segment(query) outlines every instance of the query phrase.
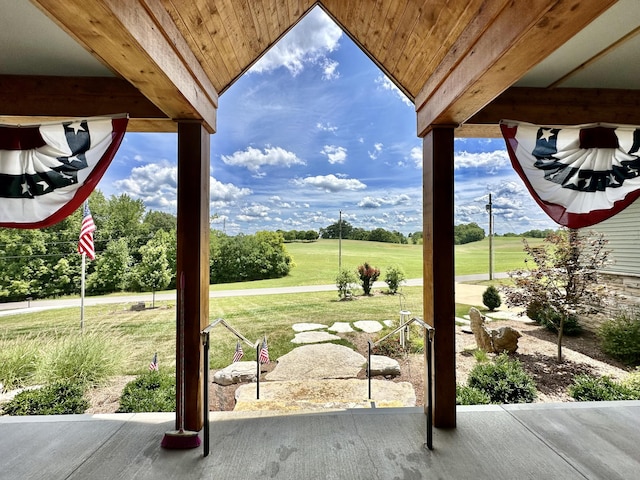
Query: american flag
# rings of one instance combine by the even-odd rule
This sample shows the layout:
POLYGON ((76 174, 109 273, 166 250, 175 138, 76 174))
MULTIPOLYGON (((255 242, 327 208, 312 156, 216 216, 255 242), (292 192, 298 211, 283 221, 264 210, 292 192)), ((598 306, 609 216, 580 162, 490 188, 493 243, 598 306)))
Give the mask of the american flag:
POLYGON ((259 355, 259 360, 260 364, 267 364, 270 362, 269 358, 268 345, 267 347, 266 335, 263 340, 261 349, 259 355))
POLYGON ((93 237, 93 233, 96 229, 92 216, 89 209, 88 202, 84 202, 83 216, 78 246, 78 252, 82 254, 86 254, 91 260, 95 260, 95 253, 93 237))
POLYGON ((149 370, 152 371, 159 371, 158 362, 157 351, 149 365, 149 370))
POLYGON ((242 358, 244 353, 241 345, 239 341, 237 341, 237 344, 235 352, 233 358, 233 363, 237 362, 242 358))

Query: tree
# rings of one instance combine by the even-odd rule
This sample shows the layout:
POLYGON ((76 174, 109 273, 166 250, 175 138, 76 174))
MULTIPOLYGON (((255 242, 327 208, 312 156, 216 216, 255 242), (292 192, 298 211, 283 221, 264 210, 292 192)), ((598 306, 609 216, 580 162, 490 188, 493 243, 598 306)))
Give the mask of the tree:
POLYGON ((321 238, 326 239, 350 238, 350 235, 353 228, 349 222, 342 220, 340 224, 340 221, 339 221, 323 229, 320 229, 320 234, 321 238))
POLYGON ((553 315, 549 315, 549 319, 554 322, 557 329, 557 361, 562 362, 562 341, 565 321, 571 316, 593 312, 603 305, 607 292, 599 281, 599 272, 608 262, 609 251, 605 249, 608 243, 603 234, 591 232, 579 234, 577 230, 568 230, 564 229, 549 234, 540 246, 532 247, 523 239, 527 268, 508 272, 514 286, 504 288, 507 305, 525 307, 534 302, 551 309, 553 315))
POLYGON ((87 277, 87 292, 94 294, 101 294, 122 291, 128 286, 129 269, 132 261, 127 242, 123 237, 109 242, 106 247, 106 250, 100 254, 96 261, 95 270, 87 277))
POLYGON ((463 224, 454 226, 454 244, 464 244, 473 242, 481 240, 485 238, 485 234, 484 230, 475 223, 471 223, 467 224, 463 224))
POLYGON ((167 287, 171 279, 171 273, 169 270, 169 263, 167 257, 167 248, 166 244, 154 238, 140 249, 141 257, 141 262, 137 265, 136 272, 138 281, 141 286, 152 290, 152 308, 155 307, 155 291, 163 289, 167 287))
POLYGON ((389 293, 396 294, 401 284, 405 281, 406 277, 404 270, 400 266, 396 265, 388 266, 385 276, 385 281, 389 288, 389 293))
POLYGON ((374 282, 377 280, 380 274, 380 270, 378 268, 371 266, 366 262, 357 268, 357 272, 360 279, 363 290, 365 295, 369 295, 374 282))

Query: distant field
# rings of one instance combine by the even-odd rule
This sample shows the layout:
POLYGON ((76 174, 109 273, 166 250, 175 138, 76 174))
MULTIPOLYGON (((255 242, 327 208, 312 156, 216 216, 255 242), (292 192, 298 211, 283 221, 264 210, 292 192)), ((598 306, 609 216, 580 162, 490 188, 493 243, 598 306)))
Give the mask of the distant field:
MULTIPOLYGON (((333 284, 338 270, 339 240, 320 240, 312 243, 289 243, 285 246, 292 256, 296 265, 287 277, 279 279, 219 285, 212 286, 212 290, 257 288, 305 285, 333 284)), ((382 270, 380 281, 384 276, 387 267, 394 264, 400 265, 405 271, 407 278, 418 278, 422 276, 422 245, 405 245, 363 241, 343 240, 341 247, 341 263, 343 268, 353 269, 366 261, 382 270)), ((462 275, 489 273, 489 240, 485 240, 455 247, 455 274, 462 275)), ((494 238, 494 272, 504 272, 524 266, 524 256, 521 238, 500 238, 494 238)), ((532 244, 539 244, 541 239, 527 239, 532 244)))

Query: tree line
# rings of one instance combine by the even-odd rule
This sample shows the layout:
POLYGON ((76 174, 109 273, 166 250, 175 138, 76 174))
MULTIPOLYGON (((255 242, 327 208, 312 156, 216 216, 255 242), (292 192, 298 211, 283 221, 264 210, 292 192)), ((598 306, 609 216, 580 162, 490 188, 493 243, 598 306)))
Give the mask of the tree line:
MULTIPOLYGON (((91 194, 89 202, 96 229, 93 236, 97 259, 86 262, 86 294, 93 295, 124 291, 154 291, 176 287, 176 234, 177 220, 174 215, 157 211, 147 211, 142 201, 133 199, 125 194, 107 198, 98 189, 91 194)), ((17 301, 77 294, 80 290, 81 278, 81 256, 76 252, 83 213, 79 210, 55 225, 42 229, 29 230, 0 228, 0 302, 17 301)), ((283 234, 275 232, 259 232, 254 235, 228 236, 221 232, 213 230, 210 236, 210 283, 219 283, 280 277, 288 274, 294 264, 285 248, 283 234)))

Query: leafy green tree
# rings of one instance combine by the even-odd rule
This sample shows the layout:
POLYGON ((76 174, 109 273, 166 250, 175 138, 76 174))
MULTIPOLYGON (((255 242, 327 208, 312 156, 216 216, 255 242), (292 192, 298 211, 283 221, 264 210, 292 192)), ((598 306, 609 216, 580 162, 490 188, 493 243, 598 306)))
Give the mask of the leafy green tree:
POLYGON ((384 280, 387 284, 389 289, 389 293, 396 294, 401 284, 406 280, 406 276, 404 270, 400 266, 396 265, 391 266, 387 267, 384 280))
POLYGON ((155 291, 163 289, 167 287, 171 279, 171 274, 167 257, 167 244, 154 238, 140 249, 141 257, 141 261, 136 267, 136 274, 138 283, 145 289, 152 289, 152 307, 155 307, 155 291))
POLYGON ((124 290, 128 285, 129 269, 131 265, 132 261, 127 242, 125 238, 119 238, 108 243, 105 251, 99 255, 96 261, 95 269, 87 278, 87 292, 91 294, 101 294, 115 292, 124 290))
POLYGON ((353 292, 356 287, 357 280, 356 276, 354 272, 348 269, 341 269, 336 278, 336 286, 338 289, 338 295, 341 300, 345 299, 350 298, 353 292))
POLYGON ((463 224, 454 226, 454 244, 464 244, 473 242, 481 240, 485 238, 485 234, 484 230, 475 223, 471 223, 467 224, 463 224))
POLYGON ((334 223, 323 229, 320 229, 320 237, 324 239, 336 239, 340 238, 345 239, 350 238, 353 227, 350 223, 345 220, 342 220, 334 223))

